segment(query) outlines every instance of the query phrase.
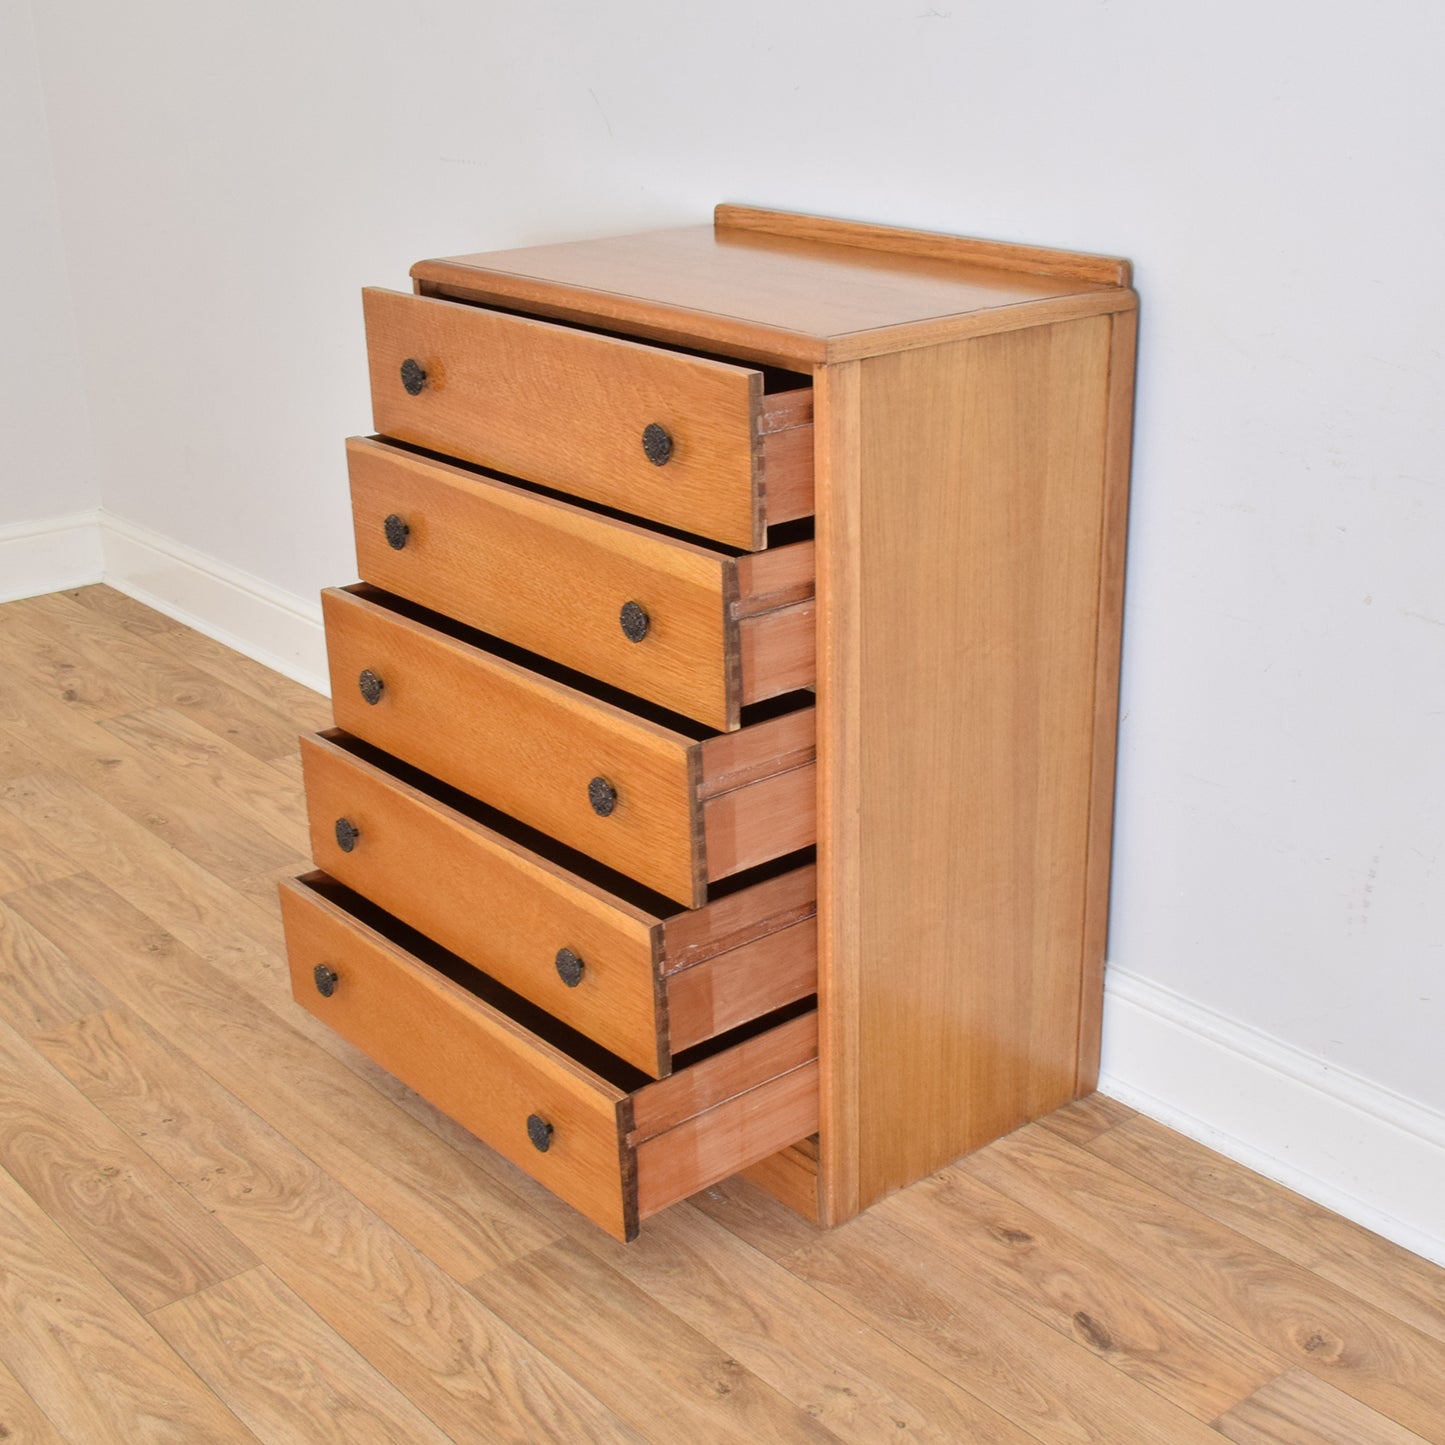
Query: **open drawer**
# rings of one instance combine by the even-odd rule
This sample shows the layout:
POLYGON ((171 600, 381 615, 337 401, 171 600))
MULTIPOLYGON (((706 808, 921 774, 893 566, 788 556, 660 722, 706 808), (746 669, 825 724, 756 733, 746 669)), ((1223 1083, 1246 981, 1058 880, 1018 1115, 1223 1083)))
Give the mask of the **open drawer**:
POLYGON ((413 1089, 620 1240, 634 1239, 640 1220, 814 1133, 818 1125, 817 1019, 814 1009, 705 1045, 669 1078, 654 1082, 318 871, 280 886, 293 993, 299 1003, 413 1089))
POLYGON ((809 694, 794 694, 746 709, 740 730, 724 734, 650 705, 364 584, 322 593, 335 720, 349 732, 690 908, 706 902, 707 885, 816 843, 816 718, 809 694))

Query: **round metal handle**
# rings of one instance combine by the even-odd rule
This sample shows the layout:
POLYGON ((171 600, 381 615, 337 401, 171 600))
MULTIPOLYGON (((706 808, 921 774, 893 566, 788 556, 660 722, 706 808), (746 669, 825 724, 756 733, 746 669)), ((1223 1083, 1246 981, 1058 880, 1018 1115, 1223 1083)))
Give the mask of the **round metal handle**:
POLYGON ((599 776, 591 779, 588 785, 588 799, 593 810, 598 816, 605 817, 610 816, 615 808, 618 796, 616 790, 605 778, 599 776))
POLYGON ((401 363, 400 376, 405 391, 412 396, 419 395, 427 383, 427 373, 414 358, 407 358, 401 363))
POLYGON ((317 964, 313 971, 313 979, 318 993, 325 997, 333 996, 339 981, 338 973, 325 964, 317 964))
POLYGON ((529 1139, 533 1146, 540 1152, 547 1152, 550 1148, 553 1131, 553 1126, 538 1115, 534 1114, 528 1116, 526 1127, 529 1139))
POLYGON ((336 842, 343 852, 349 853, 353 851, 361 834, 359 829, 347 818, 343 817, 336 820, 334 827, 336 842))
POLYGON ((384 690, 384 682, 373 670, 365 669, 359 674, 358 683, 361 694, 368 705, 376 705, 382 697, 384 690))
POLYGON ((671 457, 674 447, 673 439, 663 427, 656 423, 649 423, 644 429, 642 435, 642 448, 649 462, 658 467, 665 465, 671 457))
POLYGON ((406 546, 410 531, 409 525, 398 515, 393 513, 385 517, 383 524, 386 540, 391 548, 395 550, 401 550, 406 546))
POLYGON ((627 640, 635 644, 643 641, 648 634, 650 623, 649 615, 641 605, 629 599, 620 609, 619 620, 622 631, 627 640))
POLYGON ((572 950, 564 947, 558 950, 555 957, 555 965, 558 975, 567 987, 574 988, 580 984, 585 970, 585 964, 581 957, 572 950))

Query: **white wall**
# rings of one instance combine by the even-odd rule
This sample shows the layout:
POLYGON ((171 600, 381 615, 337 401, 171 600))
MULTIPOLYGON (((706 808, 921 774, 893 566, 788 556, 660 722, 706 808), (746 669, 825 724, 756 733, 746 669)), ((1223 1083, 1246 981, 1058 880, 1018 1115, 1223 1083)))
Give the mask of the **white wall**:
MULTIPOLYGON (((89 430, 60 225, 35 37, 27 3, 0 5, 0 285, 4 288, 0 332, 0 533, 6 537, 31 521, 87 511, 98 504, 98 481, 89 430)), ((7 591, 6 552, 0 549, 0 596, 7 591)))
POLYGON ((1445 1188, 1445 566, 1445 448, 1444 91, 1438 78, 1445 12, 1430 0, 1358 6, 977 0, 678 3, 649 0, 205 5, 173 0, 82 6, 35 0, 65 234, 108 509, 301 601, 352 572, 340 437, 368 426, 358 287, 400 285, 416 257, 702 220, 718 198, 1131 255, 1144 301, 1106 1064, 1109 1086, 1424 1248, 1445 1250, 1434 1198, 1408 1182, 1426 1144, 1445 1188))

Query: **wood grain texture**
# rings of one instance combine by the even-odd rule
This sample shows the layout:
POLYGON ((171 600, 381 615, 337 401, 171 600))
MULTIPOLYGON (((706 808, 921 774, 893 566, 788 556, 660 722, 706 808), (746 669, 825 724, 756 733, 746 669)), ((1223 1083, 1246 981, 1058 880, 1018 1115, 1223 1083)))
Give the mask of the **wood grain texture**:
POLYGON ((0 1165, 89 1258, 139 1313, 149 1312, 253 1266, 256 1260, 67 1082, 47 1066, 12 1029, 0 1023, 0 1093, 6 1100, 0 1123, 0 1165))
POLYGON ((149 1321, 259 1440, 277 1445, 304 1440, 367 1442, 405 1441, 412 1445, 447 1445, 449 1439, 387 1380, 352 1349, 267 1269, 256 1268, 153 1312, 149 1321))
POLYGON ((727 601, 740 591, 740 563, 731 554, 689 543, 365 437, 347 443, 358 567, 364 580, 716 728, 736 728, 739 706, 812 684, 806 656, 799 657, 796 616, 765 613, 769 594, 791 600, 811 596, 811 573, 790 588, 786 584, 812 560, 810 543, 784 547, 770 574, 743 596, 750 617, 740 636, 727 601), (627 601, 640 605, 649 620, 645 638, 631 642, 620 627, 619 612, 627 601), (398 516, 409 529, 401 549, 389 544, 383 522, 398 516))
POLYGON ((861 517, 862 619, 857 637, 862 736, 889 741, 864 750, 858 776, 860 909, 858 944, 860 1205, 1068 1101, 1075 1093, 1096 649, 1109 321, 1097 318, 873 359, 862 364, 860 451, 865 487, 861 517), (928 1069, 900 1070, 904 1056, 928 1058, 928 1069))
POLYGON ((1206 1313, 1278 1356, 1285 1366, 1304 1369, 1430 1441, 1445 1441, 1445 1344, 1186 1205, 1168 1199, 1142 1182, 1033 1125, 955 1166, 1125 1260, 1142 1286, 1157 1283, 1189 1308, 1206 1313))
MULTIPOLYGON (((1091 303, 1120 308, 1132 304, 1124 288, 909 252, 905 245, 888 250, 711 225, 418 262, 411 273, 419 289, 500 304, 685 345, 709 346, 732 355, 801 369, 918 344, 932 344, 1010 326, 1065 319, 1091 303)), ((817 218, 798 218, 799 224, 817 224, 817 218)))
POLYGON ((705 899, 700 827, 693 787, 696 741, 555 682, 349 592, 329 590, 322 594, 335 718, 344 729, 685 904, 698 907, 705 899), (618 796, 612 814, 600 817, 589 803, 589 782, 596 776, 609 782, 618 796), (378 704, 367 705, 356 682, 364 669, 379 675, 386 687, 378 704))
POLYGON ((101 1445, 193 1445, 198 1440, 239 1445, 255 1439, 107 1282, 71 1240, 5 1172, 0 1169, 0 1236, 5 1242, 5 1268, 0 1273, 0 1360, 65 1439, 101 1445))
POLYGON ((766 545, 759 432, 763 377, 754 370, 447 301, 368 288, 364 293, 374 425, 382 435, 435 450, 749 551, 766 545), (664 466, 651 463, 642 448, 643 431, 654 423, 667 431, 674 445, 664 466), (415 359, 428 375, 419 396, 408 395, 398 374, 405 359, 415 359))
POLYGON ((294 883, 281 891, 295 998, 302 1005, 376 1061, 609 1232, 625 1240, 636 1233, 636 1206, 623 1171, 622 1136, 626 1126, 626 1095, 389 942, 324 897, 294 883), (530 1142, 528 1123, 533 1115, 553 1127, 548 1149, 542 1153, 530 1142), (339 976, 332 997, 321 996, 313 984, 313 969, 326 965, 339 976))
POLYGON ((472 1282, 473 1293, 541 1352, 584 1383, 596 1396, 651 1440, 705 1439, 710 1442, 823 1441, 833 1437, 816 1420, 757 1379, 742 1364, 632 1286, 579 1245, 565 1240, 532 1257, 472 1282))
POLYGON ((115 1000, 95 979, 38 930, 0 901, 0 1017, 24 1038, 79 1019, 112 1006, 115 1000))
POLYGON ((1129 286, 1132 277, 1130 262, 1119 258, 986 240, 722 203, 714 209, 714 227, 719 231, 748 231, 786 238, 865 248, 895 256, 917 256, 1006 271, 1014 271, 1110 286, 1129 286))
POLYGON ((910 1236, 897 1228, 886 1209, 871 1211, 787 1258, 788 1269, 892 1338, 1038 1441, 1119 1440, 1121 1422, 1127 1422, 1123 1438, 1195 1445, 1218 1444, 1218 1437, 1200 1420, 1034 1318, 1005 1296, 980 1287, 967 1264, 949 1252, 917 1251, 910 1236))
POLYGON ((1305 1371, 1292 1370, 1277 1378, 1221 1416, 1215 1423, 1215 1429, 1226 1439, 1238 1445, 1418 1445, 1422 1437, 1402 1427, 1305 1371))
POLYGON ((820 1084, 820 1150, 819 1197, 822 1223, 837 1224, 856 1215, 860 1206, 860 1085, 862 932, 861 816, 862 722, 862 576, 861 369, 855 362, 820 369, 814 382, 818 449, 817 585, 819 682, 817 708, 818 805, 820 1084))
POLYGON ((33 1399, 5 1365, 0 1362, 0 1437, 14 1445, 66 1445, 61 1437, 33 1399))
POLYGON ((1445 1343, 1445 1269, 1431 1263, 1140 1114, 1086 1144, 1093 1153, 1164 1193, 1350 1291, 1427 1334, 1445 1343))
POLYGON ((810 1223, 818 1224, 821 1218, 819 1195, 819 1162, 816 1147, 806 1147, 811 1141, 800 1141, 741 1171, 741 1177, 748 1180, 810 1223))
POLYGON ((1078 1056, 1075 1092, 1081 1096, 1098 1087, 1118 726, 1125 567, 1138 312, 1122 312, 1110 318, 1108 393, 1100 540, 1093 727, 1080 992, 1078 1056))
POLYGON ((63 945, 127 1007, 169 1037, 183 1042, 185 1053, 271 1127, 278 1129, 322 1167, 345 1176, 352 1192, 455 1277, 465 1279, 489 1265, 524 1253, 549 1237, 506 1189, 479 1177, 449 1154, 425 1148, 425 1131, 401 1113, 367 1114, 375 1091, 339 1058, 304 1037, 286 1020, 306 1018, 292 1007, 281 972, 265 1008, 218 969, 206 965, 123 899, 83 877, 16 895, 12 901, 32 924, 63 945), (258 1071, 256 1060, 263 1050, 270 1066, 258 1071))
MULTIPOLYGON (((344 1341, 390 1380, 436 1425, 454 1438, 630 1439, 625 1427, 565 1374, 542 1359, 415 1247, 365 1208, 331 1175, 315 1165, 160 1036, 123 1011, 94 1017, 44 1040, 48 1058, 206 1206, 344 1341)), ((538 1222, 531 1249, 548 1237, 538 1222)), ((372 1112, 371 1123, 382 1124, 386 1114, 372 1112)), ((209 1436, 181 1436, 186 1445, 209 1436)))

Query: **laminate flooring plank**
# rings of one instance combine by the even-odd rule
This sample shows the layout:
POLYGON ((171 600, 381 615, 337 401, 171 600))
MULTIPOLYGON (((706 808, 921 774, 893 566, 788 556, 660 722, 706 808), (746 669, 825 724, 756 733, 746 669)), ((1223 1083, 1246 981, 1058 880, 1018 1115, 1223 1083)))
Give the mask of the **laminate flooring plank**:
POLYGON ((4 681, 9 688, 23 685, 30 696, 47 703, 63 704, 77 715, 94 720, 148 706, 152 698, 117 665, 117 659, 77 646, 74 628, 60 625, 43 610, 48 602, 42 597, 0 604, 0 657, 5 663, 4 681))
POLYGON ((1090 1151, 1145 1182, 1440 1340, 1445 1342, 1445 1270, 1440 1267, 1144 1116, 1140 1116, 1088 1145, 1090 1151))
POLYGON ((115 998, 58 947, 0 900, 0 1017, 25 1038, 113 1006, 115 998))
POLYGON ((945 1255, 963 1266, 972 1277, 1061 1334, 1207 1423, 1286 1368, 1281 1358, 1251 1338, 1176 1300, 1163 1301, 1108 1252, 1096 1249, 1085 1235, 1071 1233, 960 1171, 950 1170, 927 1178, 875 1207, 906 1235, 914 1258, 945 1255))
POLYGON ((1098 1157, 1032 1125, 949 1167, 970 1174, 1057 1224, 1116 1254, 1122 1266, 1159 1291, 1161 1302, 1173 1301, 1214 1316, 1280 1356, 1287 1366, 1305 1369, 1431 1441, 1445 1442, 1445 1344, 1191 1207, 1180 1203, 1098 1157))
POLYGON ((83 875, 11 895, 10 906, 99 978, 115 996, 323 1169, 344 1181, 348 1189, 455 1278, 463 1281, 548 1243, 554 1237, 520 1201, 482 1176, 330 1055, 322 1052, 120 898, 83 875))
POLYGON ((1174 1445, 1218 1445, 1218 1437, 1204 1423, 982 1284, 965 1262, 933 1250, 919 1255, 915 1240, 875 1209, 858 1217, 787 1260, 791 1271, 893 1339, 1044 1445, 1081 1442, 1166 1441, 1174 1445))
POLYGON ((623 1245, 580 1223, 574 1240, 667 1312, 821 1423, 838 1439, 868 1445, 887 1438, 978 1445, 1030 1445, 1030 1436, 887 1337, 695 1209, 681 1206, 653 1218, 633 1245, 623 1245))
POLYGON ((481 1277, 470 1286, 476 1297, 648 1439, 658 1441, 757 1442, 821 1441, 833 1438, 822 1425, 755 1377, 741 1362, 716 1346, 622 1279, 580 1245, 562 1240, 530 1257, 481 1277))
POLYGON ((733 1176, 693 1196, 691 1202, 695 1208, 767 1257, 780 1260, 824 1237, 822 1230, 742 1176, 733 1176))
POLYGON ((399 1234, 140 1019, 122 1008, 81 1022, 35 1041, 47 1058, 249 1248, 281 1282, 442 1430, 459 1441, 633 1441, 635 1434, 562 1371, 546 1360, 399 1234))
POLYGON ((208 672, 174 659, 153 638, 141 637, 58 593, 9 605, 22 609, 25 628, 38 645, 37 655, 50 668, 52 685, 79 676, 90 690, 77 696, 96 716, 114 716, 156 705, 169 706, 188 715, 262 760, 281 753, 297 730, 291 718, 208 672), (105 695, 92 696, 105 679, 105 695), (114 705, 122 697, 130 700, 121 706, 114 705))
POLYGON ((0 810, 0 897, 7 893, 33 884, 63 877, 77 870, 75 863, 15 817, 0 810))
POLYGON ((264 1445, 290 1445, 299 1441, 324 1441, 338 1445, 448 1445, 449 1438, 263 1266, 227 1280, 150 1314, 150 1322, 264 1445))
POLYGON ((0 1169, 0 1239, 4 1240, 4 1269, 0 1271, 0 1359, 64 1438, 80 1445, 238 1445, 255 1439, 141 1318, 12 1178, 0 1169))
POLYGON ((0 1439, 8 1445, 66 1445, 54 1426, 9 1369, 0 1362, 0 1439))
POLYGON ((14 1031, 0 1023, 0 1163, 54 1223, 59 1226, 138 1312, 147 1313, 255 1265, 256 1259, 14 1031))
POLYGON ((124 897, 201 956, 230 970, 256 967, 247 957, 258 947, 277 957, 284 957, 284 939, 278 909, 265 910, 243 897, 219 878, 68 776, 48 773, 0 782, 0 809, 10 812, 74 862, 77 867, 124 897))
MULTIPOLYGON (((220 878, 244 877, 281 862, 297 847, 294 839, 284 843, 259 826, 245 826, 226 798, 199 778, 173 767, 105 730, 106 719, 88 719, 61 704, 31 695, 20 701, 29 727, 46 738, 45 775, 63 773, 105 799, 132 820, 220 878)), ((0 722, 0 730, 14 725, 0 722)))
POLYGON ((1291 1370, 1241 1402, 1215 1422, 1216 1431, 1235 1445, 1420 1445, 1423 1439, 1305 1371, 1291 1370))
POLYGON ((100 725, 105 732, 157 763, 169 779, 192 779, 218 800, 223 818, 243 818, 258 827, 292 853, 304 853, 308 848, 309 829, 303 794, 271 767, 171 708, 156 708, 103 721, 100 725))
POLYGON ((1096 1092, 1048 1114, 1038 1121, 1040 1125, 1077 1144, 1083 1144, 1115 1127, 1136 1117, 1136 1111, 1104 1094, 1096 1092))
POLYGON ((181 624, 158 611, 105 584, 93 584, 78 588, 64 589, 63 595, 70 600, 93 611, 117 625, 141 637, 153 638, 165 632, 181 628, 181 624))

